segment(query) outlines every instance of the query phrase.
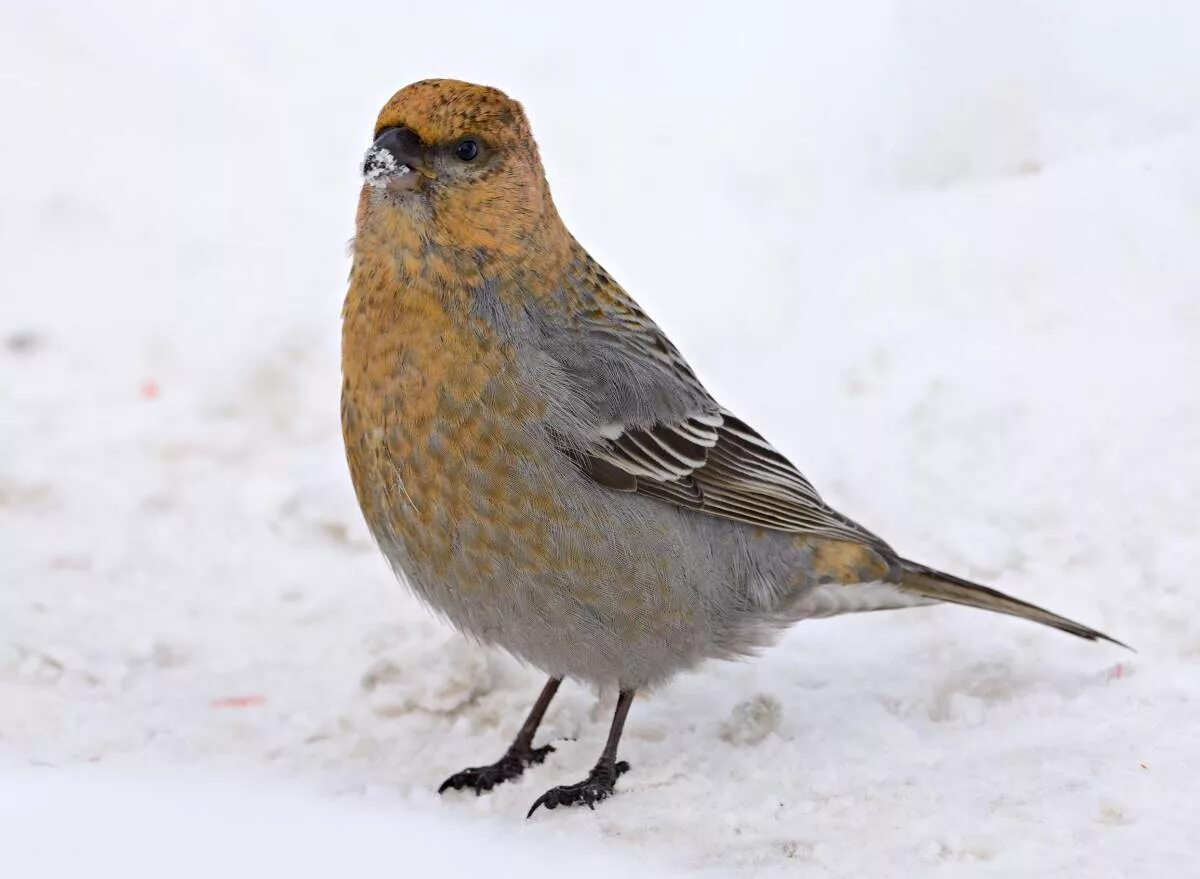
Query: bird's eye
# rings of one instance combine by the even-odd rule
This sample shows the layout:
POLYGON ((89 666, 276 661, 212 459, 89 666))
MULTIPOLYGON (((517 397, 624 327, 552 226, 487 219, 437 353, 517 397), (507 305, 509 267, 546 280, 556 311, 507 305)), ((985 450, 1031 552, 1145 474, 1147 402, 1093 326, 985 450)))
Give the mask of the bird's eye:
POLYGON ((467 162, 473 161, 479 155, 479 145, 477 141, 473 139, 464 139, 458 143, 455 149, 455 156, 462 161, 467 162))

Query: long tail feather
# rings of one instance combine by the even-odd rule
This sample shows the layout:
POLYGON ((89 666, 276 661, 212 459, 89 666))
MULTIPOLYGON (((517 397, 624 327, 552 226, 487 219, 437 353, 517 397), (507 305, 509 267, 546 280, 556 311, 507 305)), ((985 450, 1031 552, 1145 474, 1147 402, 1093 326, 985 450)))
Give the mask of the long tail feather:
POLYGON ((1103 640, 1133 650, 1129 646, 1101 632, 990 588, 902 559, 903 574, 898 587, 905 592, 927 598, 1006 614, 1034 621, 1088 640, 1103 640))

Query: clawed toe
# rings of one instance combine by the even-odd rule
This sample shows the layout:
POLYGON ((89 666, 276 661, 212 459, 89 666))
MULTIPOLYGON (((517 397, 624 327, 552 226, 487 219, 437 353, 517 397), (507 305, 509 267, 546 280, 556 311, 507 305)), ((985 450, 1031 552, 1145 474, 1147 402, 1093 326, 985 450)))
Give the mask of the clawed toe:
POLYGON ((616 780, 629 769, 629 765, 625 760, 614 763, 603 762, 595 767, 584 781, 575 784, 555 787, 541 795, 533 804, 527 814, 527 819, 541 806, 551 809, 561 806, 586 805, 591 809, 595 809, 595 804, 606 799, 614 793, 616 780))
MULTIPOLYGON (((554 747, 531 748, 534 735, 549 703, 562 679, 553 676, 547 683, 512 745, 501 759, 491 765, 468 768, 447 778, 438 789, 439 795, 450 789, 460 790, 471 789, 478 795, 504 782, 520 777, 528 766, 542 763, 554 747)), ((580 783, 552 788, 537 799, 527 813, 527 819, 542 805, 551 810, 560 806, 586 805, 591 809, 614 793, 615 782, 630 768, 628 762, 616 760, 617 750, 624 723, 634 696, 633 690, 620 690, 607 742, 599 760, 586 779, 580 783)))
POLYGON ((542 763, 548 754, 555 749, 548 745, 540 748, 511 748, 498 762, 485 766, 468 768, 449 777, 438 788, 439 795, 449 789, 461 790, 466 789, 472 790, 478 795, 502 783, 520 777, 528 766, 542 763))

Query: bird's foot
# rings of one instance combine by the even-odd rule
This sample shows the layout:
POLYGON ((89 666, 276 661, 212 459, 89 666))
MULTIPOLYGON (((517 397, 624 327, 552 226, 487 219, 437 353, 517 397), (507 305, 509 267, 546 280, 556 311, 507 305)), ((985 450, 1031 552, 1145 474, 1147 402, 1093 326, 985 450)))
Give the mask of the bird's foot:
POLYGON ((474 790, 477 795, 490 790, 497 785, 521 776, 527 767, 542 763, 548 754, 555 750, 552 746, 548 745, 539 748, 512 746, 501 759, 494 763, 486 766, 468 768, 451 776, 442 783, 438 789, 439 795, 449 789, 461 790, 466 789, 474 790))
POLYGON ((616 780, 629 769, 629 765, 625 760, 614 763, 610 760, 603 760, 591 770, 586 780, 575 784, 556 787, 546 792, 535 801, 527 814, 528 819, 541 805, 550 810, 560 806, 587 805, 591 810, 598 803, 613 794, 616 780))

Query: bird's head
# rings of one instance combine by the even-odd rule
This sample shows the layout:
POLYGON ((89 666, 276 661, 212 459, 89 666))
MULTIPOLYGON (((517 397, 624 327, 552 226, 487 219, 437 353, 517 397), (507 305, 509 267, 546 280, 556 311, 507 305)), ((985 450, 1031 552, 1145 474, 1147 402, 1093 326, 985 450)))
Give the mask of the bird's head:
POLYGON ((557 219, 532 132, 520 104, 493 88, 452 80, 433 79, 417 82, 398 91, 381 110, 363 165, 364 182, 359 211, 359 234, 370 231, 389 239, 400 249, 442 248, 484 259, 524 248, 557 219))

